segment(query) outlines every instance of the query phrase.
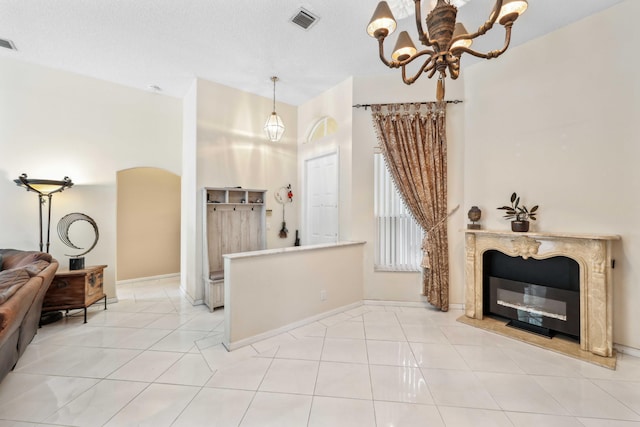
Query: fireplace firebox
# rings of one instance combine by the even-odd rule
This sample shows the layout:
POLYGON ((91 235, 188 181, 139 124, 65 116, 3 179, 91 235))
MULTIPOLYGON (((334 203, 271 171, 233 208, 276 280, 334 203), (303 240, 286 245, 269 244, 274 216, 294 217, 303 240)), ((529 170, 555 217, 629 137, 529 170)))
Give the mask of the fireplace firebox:
POLYGON ((579 340, 580 329, 579 300, 579 292, 571 291, 540 285, 515 281, 494 277, 489 277, 489 291, 490 297, 489 314, 495 314, 510 319, 508 325, 527 330, 531 332, 550 337, 556 332, 567 334, 579 340))
POLYGON ((509 319, 509 325, 550 337, 557 333, 564 333, 580 340, 580 299, 579 266, 577 262, 567 257, 560 256, 537 260, 532 258, 512 257, 496 250, 490 250, 483 253, 484 273, 483 285, 484 315, 496 315, 509 319))

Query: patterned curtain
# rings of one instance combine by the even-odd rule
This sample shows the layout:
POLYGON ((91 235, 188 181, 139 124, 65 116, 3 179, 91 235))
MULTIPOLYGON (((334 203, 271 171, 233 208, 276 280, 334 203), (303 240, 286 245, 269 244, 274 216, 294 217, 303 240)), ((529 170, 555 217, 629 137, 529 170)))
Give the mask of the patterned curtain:
POLYGON ((449 278, 447 224, 447 151, 445 118, 446 103, 434 103, 422 104, 409 104, 372 105, 373 122, 381 149, 397 188, 411 213, 425 231, 423 246, 423 292, 430 304, 443 311, 448 311, 449 301, 449 278))

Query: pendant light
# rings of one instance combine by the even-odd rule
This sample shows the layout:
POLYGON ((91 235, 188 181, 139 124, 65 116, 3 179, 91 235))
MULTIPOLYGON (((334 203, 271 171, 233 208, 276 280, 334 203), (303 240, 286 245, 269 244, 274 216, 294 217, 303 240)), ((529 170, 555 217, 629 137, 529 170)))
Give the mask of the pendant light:
POLYGON ((276 82, 280 79, 274 75, 271 79, 273 83, 273 111, 265 123, 264 128, 265 133, 270 141, 275 142, 279 141, 282 137, 285 129, 282 119, 277 114, 275 110, 275 88, 276 82))

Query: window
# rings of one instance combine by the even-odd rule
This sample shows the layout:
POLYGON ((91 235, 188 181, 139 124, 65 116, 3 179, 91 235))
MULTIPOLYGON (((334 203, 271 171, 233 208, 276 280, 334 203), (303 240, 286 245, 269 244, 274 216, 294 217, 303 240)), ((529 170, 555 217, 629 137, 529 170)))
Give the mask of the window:
POLYGON ((376 223, 375 257, 374 266, 376 271, 421 271, 421 265, 423 231, 406 208, 388 171, 383 154, 374 154, 374 212, 376 223))
POLYGON ((319 119, 313 126, 309 134, 307 139, 307 143, 311 143, 319 140, 325 137, 333 134, 337 132, 338 125, 336 121, 332 117, 326 116, 319 119))

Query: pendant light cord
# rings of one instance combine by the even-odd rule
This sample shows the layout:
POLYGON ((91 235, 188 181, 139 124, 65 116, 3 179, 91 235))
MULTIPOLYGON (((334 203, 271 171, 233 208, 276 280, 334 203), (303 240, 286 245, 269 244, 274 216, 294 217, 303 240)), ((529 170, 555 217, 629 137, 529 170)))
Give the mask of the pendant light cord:
POLYGON ((275 98, 276 82, 278 79, 278 77, 274 76, 270 79, 273 81, 273 110, 274 114, 276 110, 275 107, 275 98))

